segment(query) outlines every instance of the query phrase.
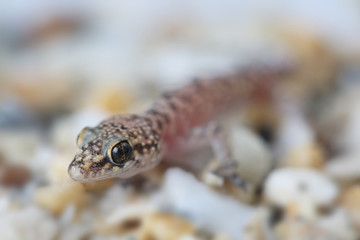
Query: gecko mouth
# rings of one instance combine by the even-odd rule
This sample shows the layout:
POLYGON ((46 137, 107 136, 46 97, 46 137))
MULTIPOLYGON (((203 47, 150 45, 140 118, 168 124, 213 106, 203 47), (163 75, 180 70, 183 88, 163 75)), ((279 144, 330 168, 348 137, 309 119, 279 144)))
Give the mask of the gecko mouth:
POLYGON ((70 177, 70 178, 78 182, 88 182, 97 181, 113 177, 116 177, 109 174, 102 175, 100 174, 93 174, 90 172, 87 173, 89 174, 84 174, 83 170, 77 166, 71 164, 68 169, 68 173, 70 177))
POLYGON ((109 178, 113 178, 117 177, 122 178, 126 178, 130 177, 135 174, 128 170, 130 170, 134 164, 135 161, 129 161, 121 167, 114 165, 110 164, 106 159, 107 158, 102 157, 101 160, 88 165, 90 167, 86 167, 82 165, 75 159, 73 161, 69 166, 68 171, 70 178, 76 181, 81 182, 89 182, 101 180, 109 178))

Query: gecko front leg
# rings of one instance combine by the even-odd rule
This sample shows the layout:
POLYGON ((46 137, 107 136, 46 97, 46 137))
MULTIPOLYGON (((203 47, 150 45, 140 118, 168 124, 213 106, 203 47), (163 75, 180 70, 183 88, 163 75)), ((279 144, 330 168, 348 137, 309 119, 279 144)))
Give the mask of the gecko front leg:
POLYGON ((216 181, 219 186, 226 180, 230 181, 235 186, 246 190, 246 183, 241 177, 238 172, 239 164, 233 157, 231 145, 228 138, 227 133, 220 123, 214 121, 205 125, 195 128, 187 134, 177 139, 175 144, 178 151, 182 152, 183 151, 195 149, 205 145, 210 145, 214 153, 215 157, 211 163, 211 167, 206 169, 205 174, 204 172, 205 179, 212 179, 216 181))
POLYGON ((212 134, 211 141, 211 145, 215 155, 215 161, 213 164, 213 168, 210 169, 210 173, 212 173, 221 178, 229 180, 234 186, 247 190, 247 186, 246 182, 240 175, 237 170, 239 167, 239 162, 235 160, 232 151, 231 147, 230 140, 227 133, 220 123, 211 123, 214 125, 211 127, 213 130, 209 132, 212 134))

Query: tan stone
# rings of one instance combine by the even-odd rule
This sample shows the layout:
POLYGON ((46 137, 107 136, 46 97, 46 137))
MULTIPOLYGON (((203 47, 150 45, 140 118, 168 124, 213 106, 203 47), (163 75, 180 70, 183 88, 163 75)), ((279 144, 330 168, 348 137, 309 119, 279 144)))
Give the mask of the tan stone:
POLYGON ((72 204, 78 209, 82 208, 86 202, 86 194, 84 188, 82 184, 77 182, 62 182, 64 183, 59 183, 55 185, 46 186, 38 189, 35 195, 35 202, 39 205, 45 208, 51 212, 56 215, 61 215, 68 206, 72 204))

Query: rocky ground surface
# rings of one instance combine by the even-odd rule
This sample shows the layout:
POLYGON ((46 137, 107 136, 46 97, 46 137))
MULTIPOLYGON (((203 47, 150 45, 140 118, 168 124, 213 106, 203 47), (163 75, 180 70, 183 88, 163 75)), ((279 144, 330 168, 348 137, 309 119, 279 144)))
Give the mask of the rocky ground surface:
POLYGON ((360 238, 360 75, 359 65, 360 47, 355 45, 356 33, 356 15, 350 2, 340 4, 335 1, 321 12, 323 18, 313 18, 310 11, 307 16, 316 23, 303 26, 297 20, 305 7, 284 8, 283 12, 293 13, 282 16, 275 8, 259 13, 256 4, 238 5, 229 1, 224 5, 183 3, 176 7, 157 2, 152 7, 142 8, 134 4, 119 3, 119 13, 115 14, 110 6, 96 4, 89 8, 63 5, 39 8, 31 8, 17 16, 0 14, 0 160, 0 239, 9 240, 25 239, 94 240, 217 240, 314 239, 355 240, 360 238), (273 87, 279 92, 272 102, 262 99, 240 108, 238 116, 232 116, 224 122, 230 138, 234 156, 241 164, 240 173, 250 185, 248 190, 244 191, 226 183, 220 187, 205 173, 209 163, 214 157, 209 147, 182 155, 174 156, 147 173, 130 179, 113 179, 84 184, 73 181, 68 177, 67 168, 77 151, 75 140, 82 127, 93 126, 111 114, 137 112, 147 108, 161 92, 181 86, 196 76, 226 75, 228 71, 258 59, 272 62, 281 61, 296 65, 295 74, 286 81, 273 87), (321 33, 321 21, 336 27, 332 36, 326 27, 321 33), (329 9, 336 9, 340 23, 335 21, 329 9), (281 20, 293 16, 294 23, 285 24, 281 20), (240 14, 229 10, 235 7, 243 7, 240 14), (192 6, 191 10, 182 6, 192 6))

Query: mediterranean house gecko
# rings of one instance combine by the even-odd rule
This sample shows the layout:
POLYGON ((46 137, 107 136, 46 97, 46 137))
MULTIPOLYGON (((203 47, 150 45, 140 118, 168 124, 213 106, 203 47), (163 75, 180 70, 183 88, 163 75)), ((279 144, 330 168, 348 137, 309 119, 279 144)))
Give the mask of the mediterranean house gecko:
POLYGON ((121 115, 113 116, 94 127, 85 127, 78 136, 77 145, 81 149, 69 166, 68 173, 73 180, 82 182, 95 181, 112 177, 127 178, 152 168, 158 164, 164 156, 180 152, 196 145, 200 142, 212 143, 213 150, 219 163, 213 172, 221 178, 231 180, 235 185, 242 186, 243 182, 234 169, 238 166, 232 158, 226 136, 220 125, 216 123, 216 119, 232 109, 239 107, 238 103, 243 103, 251 100, 259 89, 265 86, 269 88, 290 69, 284 66, 266 66, 262 65, 258 67, 245 67, 238 71, 224 76, 211 79, 196 79, 188 85, 177 90, 165 93, 155 102, 151 108, 141 114, 121 115))

